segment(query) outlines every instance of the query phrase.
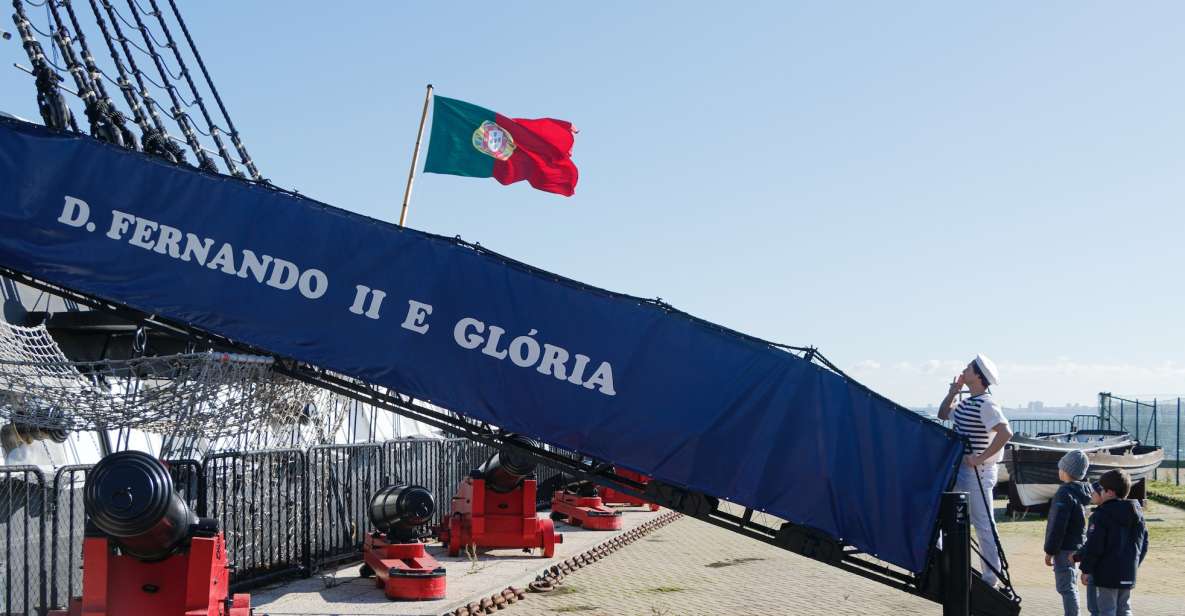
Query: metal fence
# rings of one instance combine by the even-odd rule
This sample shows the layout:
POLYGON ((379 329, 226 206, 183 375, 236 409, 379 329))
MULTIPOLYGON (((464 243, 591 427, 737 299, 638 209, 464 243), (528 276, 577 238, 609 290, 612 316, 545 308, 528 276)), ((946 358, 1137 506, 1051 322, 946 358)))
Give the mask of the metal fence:
MULTIPOLYGON (((460 481, 495 452, 490 446, 462 439, 401 439, 380 443, 317 446, 305 451, 294 449, 219 453, 200 463, 192 460, 168 461, 175 487, 199 515, 216 518, 226 538, 228 555, 235 567, 231 578, 232 588, 240 592, 283 576, 306 575, 331 564, 359 558, 364 533, 370 529, 366 508, 376 489, 398 481, 429 487, 438 501, 437 522, 449 514, 449 500, 460 481)), ((86 523, 82 491, 90 465, 59 466, 50 482, 39 468, 31 466, 0 466, 0 614, 43 614, 46 609, 62 609, 81 592, 81 549, 86 523)), ((540 467, 540 476, 550 476, 554 471, 540 467)))
POLYGON ((305 571, 308 565, 308 538, 307 497, 308 466, 305 452, 293 449, 246 452, 226 452, 207 457, 202 466, 202 496, 197 509, 199 515, 217 519, 226 539, 229 560, 236 565, 231 577, 232 588, 237 589, 261 584, 277 577, 305 571))
MULTIPOLYGON (((1127 431, 1143 443, 1163 447, 1165 454, 1165 466, 1181 468, 1182 464, 1182 443, 1183 398, 1179 397, 1143 399, 1117 396, 1108 392, 1099 393, 1099 422, 1101 428, 1127 431)), ((1178 484, 1180 479, 1178 472, 1178 484)))
POLYGON ((48 505, 46 499, 48 493, 46 479, 41 470, 33 466, 0 466, 0 571, 0 614, 32 614, 45 604, 47 576, 47 561, 46 528, 48 505))
POLYGON ((307 453, 309 467, 308 500, 310 567, 314 570, 342 561, 356 559, 369 525, 366 509, 370 498, 378 488, 383 487, 382 448, 380 444, 314 446, 307 453))
POLYGON ((1030 436, 1036 436, 1044 434, 1064 434, 1073 431, 1074 425, 1071 420, 1061 419, 1016 419, 1009 422, 1014 432, 1018 434, 1024 434, 1030 436))
POLYGON ((460 483, 471 471, 479 466, 496 451, 493 447, 463 439, 434 440, 426 439, 404 439, 385 442, 382 447, 384 485, 399 482, 423 486, 431 490, 437 501, 437 506, 433 524, 444 522, 450 511, 450 499, 460 483))
MULTIPOLYGON (((83 488, 87 476, 94 465, 69 465, 60 467, 56 470, 47 502, 48 534, 48 570, 43 573, 46 580, 48 605, 64 608, 72 596, 77 596, 81 591, 82 544, 85 530, 85 515, 83 503, 83 488)), ((176 489, 190 506, 196 509, 201 489, 200 482, 200 463, 194 460, 171 460, 166 463, 176 489)))

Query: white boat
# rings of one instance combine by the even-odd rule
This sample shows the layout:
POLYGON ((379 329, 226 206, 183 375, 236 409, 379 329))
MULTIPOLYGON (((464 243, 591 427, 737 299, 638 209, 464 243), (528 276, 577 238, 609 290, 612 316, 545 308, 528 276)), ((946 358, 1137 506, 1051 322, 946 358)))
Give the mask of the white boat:
POLYGON ((1068 451, 1079 450, 1086 454, 1090 462, 1087 480, 1093 481, 1109 470, 1122 469, 1131 476, 1133 485, 1132 498, 1143 498, 1143 480, 1153 476, 1164 457, 1163 448, 1143 445, 1126 432, 1101 430, 1080 430, 1075 432, 1035 437, 1020 435, 1013 437, 1005 452, 1003 465, 1007 470, 1011 510, 1025 510, 1047 506, 1061 483, 1058 474, 1058 462, 1068 451))

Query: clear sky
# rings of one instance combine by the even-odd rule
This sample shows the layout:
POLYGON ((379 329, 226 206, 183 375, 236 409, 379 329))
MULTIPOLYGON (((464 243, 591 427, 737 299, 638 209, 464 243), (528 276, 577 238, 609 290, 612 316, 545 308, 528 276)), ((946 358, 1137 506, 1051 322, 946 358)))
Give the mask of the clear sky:
MULTIPOLYGON (((662 299, 696 315, 775 341, 817 345, 837 366, 906 405, 936 404, 962 363, 982 351, 1001 364, 1001 402, 1091 403, 1102 389, 1129 394, 1185 394, 1185 212, 1185 4, 1173 2, 948 3, 944 2, 584 3, 240 2, 221 0, 183 6, 194 36, 248 148, 267 178, 332 204, 385 220, 396 221, 425 87, 515 117, 557 117, 579 127, 574 156, 582 177, 572 199, 480 179, 418 175, 409 226, 473 241, 554 272, 618 291, 662 299)), ((0 43, 0 109, 37 119, 32 79, 9 66, 27 61, 16 37, 0 43)))

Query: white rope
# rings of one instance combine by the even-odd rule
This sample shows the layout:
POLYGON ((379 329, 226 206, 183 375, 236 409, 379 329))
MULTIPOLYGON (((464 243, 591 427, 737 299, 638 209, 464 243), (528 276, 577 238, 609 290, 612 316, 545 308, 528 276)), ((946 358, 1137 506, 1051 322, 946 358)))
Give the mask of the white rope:
POLYGON ((274 372, 271 357, 208 352, 89 362, 69 361, 44 326, 22 327, 0 321, 0 424, 7 422, 27 428, 46 430, 114 430, 137 429, 164 435, 175 453, 204 453, 217 449, 257 449, 331 442, 347 411, 348 400, 274 372))

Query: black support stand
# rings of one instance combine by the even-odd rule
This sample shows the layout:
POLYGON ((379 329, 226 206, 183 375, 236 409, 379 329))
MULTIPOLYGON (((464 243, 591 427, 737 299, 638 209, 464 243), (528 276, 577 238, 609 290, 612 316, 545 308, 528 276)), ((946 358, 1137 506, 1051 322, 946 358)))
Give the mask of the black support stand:
POLYGON ((970 564, 970 525, 967 494, 962 492, 948 492, 943 494, 940 518, 940 530, 942 534, 941 571, 943 581, 943 616, 968 616, 970 612, 970 588, 972 571, 970 564))

